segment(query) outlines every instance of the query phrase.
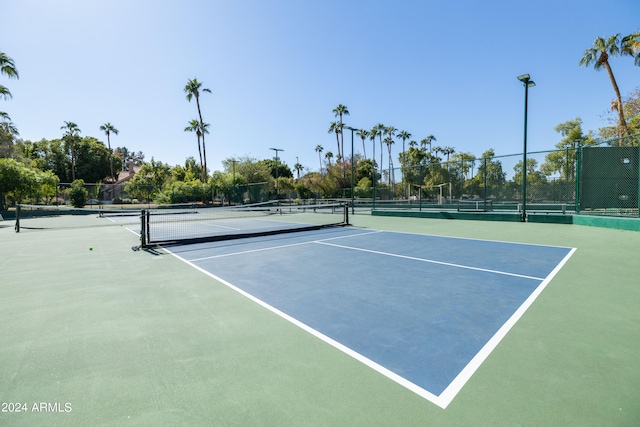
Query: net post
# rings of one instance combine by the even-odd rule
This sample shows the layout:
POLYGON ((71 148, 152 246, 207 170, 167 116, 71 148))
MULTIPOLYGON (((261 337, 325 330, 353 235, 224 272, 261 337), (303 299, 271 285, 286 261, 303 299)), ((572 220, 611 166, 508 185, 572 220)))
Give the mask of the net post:
POLYGON ((18 233, 20 232, 20 220, 21 208, 19 204, 17 204, 16 207, 16 211, 15 228, 15 232, 18 233))
POLYGON ((148 215, 147 214, 147 210, 143 209, 142 208, 140 218, 141 216, 141 232, 140 236, 141 242, 141 248, 143 248, 147 247, 148 242, 147 233, 147 229, 148 223, 147 219, 148 215))
POLYGON ((345 225, 350 225, 349 220, 349 204, 347 203, 345 203, 344 208, 344 221, 345 225))

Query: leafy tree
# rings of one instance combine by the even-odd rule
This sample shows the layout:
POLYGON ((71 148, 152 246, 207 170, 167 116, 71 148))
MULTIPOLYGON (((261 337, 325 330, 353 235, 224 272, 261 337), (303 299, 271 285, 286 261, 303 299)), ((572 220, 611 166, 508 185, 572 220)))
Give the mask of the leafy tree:
MULTIPOLYGON (((197 106, 201 131, 202 145, 203 169, 203 173, 206 174, 208 169, 207 166, 206 150, 204 132, 203 134, 202 129, 206 129, 202 116, 201 111, 199 100, 200 92, 206 92, 211 93, 211 90, 207 88, 202 88, 202 82, 198 82, 196 78, 189 80, 184 88, 186 95, 187 100, 190 102, 192 98, 195 98, 197 106)), ((205 182, 206 180, 206 175, 202 181, 205 182)))
POLYGON ((144 163, 138 173, 129 181, 125 185, 125 191, 133 197, 137 199, 151 199, 162 190, 171 175, 171 169, 169 165, 155 160, 152 158, 150 163, 144 163))
POLYGON ((268 165, 265 164, 252 157, 246 156, 238 158, 228 158, 222 161, 225 171, 231 171, 235 164, 236 178, 242 177, 246 183, 258 183, 269 182, 271 175, 271 171, 268 165))
POLYGON ((85 137, 83 138, 78 138, 76 144, 76 174, 78 178, 82 178, 85 182, 96 183, 101 182, 106 178, 110 176, 110 164, 114 161, 110 151, 104 144, 93 137, 85 137))
POLYGON ((192 181, 197 180, 201 182, 202 170, 202 166, 196 162, 195 157, 189 156, 185 161, 184 167, 179 165, 176 166, 171 169, 171 175, 172 181, 192 181))
MULTIPOLYGON (((0 74, 3 74, 9 78, 14 78, 19 79, 19 74, 15 66, 14 60, 3 52, 0 51, 0 74)), ((4 99, 8 99, 12 98, 12 95, 8 88, 0 84, 0 94, 4 99)))
POLYGON ((276 176, 276 164, 277 166, 277 172, 278 178, 293 178, 293 174, 290 169, 288 165, 279 158, 277 164, 275 159, 264 159, 258 163, 265 165, 270 172, 270 174, 275 180, 276 176))
POLYGON ((122 164, 122 171, 128 171, 131 164, 138 166, 142 164, 145 157, 144 153, 140 151, 136 152, 135 151, 131 151, 126 147, 117 147, 115 151, 115 155, 121 160, 122 164))
POLYGON ((118 135, 119 131, 109 122, 105 124, 100 126, 100 130, 104 131, 106 135, 108 140, 108 144, 110 163, 110 167, 111 177, 112 181, 115 181, 115 178, 113 166, 113 157, 111 148, 110 143, 110 134, 112 133, 118 135))
MULTIPOLYGON (((559 124, 553 129, 562 135, 563 139, 554 146, 558 149, 550 153, 545 156, 545 162, 541 165, 540 169, 547 177, 557 173, 563 178, 575 179, 575 166, 578 146, 592 145, 598 143, 589 135, 584 135, 581 127, 582 121, 579 117, 559 124)), ((520 162, 520 169, 522 166, 522 162, 520 162)))
POLYGON ((70 199, 73 206, 79 208, 83 208, 88 198, 88 192, 84 185, 86 184, 83 179, 73 180, 69 193, 70 199))
POLYGON ((482 154, 476 176, 474 178, 476 188, 484 189, 486 184, 487 195, 492 196, 499 196, 499 189, 503 188, 506 182, 506 172, 503 171, 501 161, 495 159, 495 153, 493 149, 489 149, 482 154), (490 189, 497 189, 491 192, 490 189))
MULTIPOLYGON (((635 88, 627 97, 623 98, 623 109, 630 135, 636 135, 640 134, 640 88, 635 88)), ((617 126, 602 127, 598 131, 599 136, 604 139, 609 139, 615 137, 618 133, 617 126)), ((638 146, 638 138, 634 138, 626 145, 631 145, 638 146)), ((612 105, 612 111, 617 111, 617 105, 612 105)))

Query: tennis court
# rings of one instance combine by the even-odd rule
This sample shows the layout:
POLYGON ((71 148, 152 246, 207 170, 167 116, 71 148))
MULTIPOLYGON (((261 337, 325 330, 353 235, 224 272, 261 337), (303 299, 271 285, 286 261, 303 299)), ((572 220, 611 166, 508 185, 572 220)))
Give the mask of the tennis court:
POLYGON ((444 237, 343 228, 297 234, 275 239, 268 237, 229 244, 207 244, 170 249, 173 254, 266 307, 437 405, 446 407, 476 368, 571 255, 572 249, 444 237), (325 274, 299 274, 300 263, 311 271, 341 272, 328 281, 325 274))
POLYGON ((117 425, 128 423, 144 425, 635 425, 640 418, 637 399, 640 374, 637 306, 640 300, 634 255, 640 245, 640 233, 558 224, 532 224, 387 218, 354 215, 352 226, 132 252, 139 239, 124 226, 14 231, 11 222, 0 223, 2 279, 0 369, 1 402, 28 402, 29 413, 0 413, 0 425, 117 425), (58 403, 62 411, 33 412, 32 403, 58 403))

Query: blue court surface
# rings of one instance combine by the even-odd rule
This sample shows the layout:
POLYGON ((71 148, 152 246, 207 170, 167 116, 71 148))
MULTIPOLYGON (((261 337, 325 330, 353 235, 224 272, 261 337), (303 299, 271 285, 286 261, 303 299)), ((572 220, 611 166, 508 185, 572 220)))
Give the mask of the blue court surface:
POLYGON ((167 250, 176 256, 439 406, 445 408, 481 364, 574 252, 573 248, 532 245, 381 231, 346 227, 276 236, 174 247, 167 250))

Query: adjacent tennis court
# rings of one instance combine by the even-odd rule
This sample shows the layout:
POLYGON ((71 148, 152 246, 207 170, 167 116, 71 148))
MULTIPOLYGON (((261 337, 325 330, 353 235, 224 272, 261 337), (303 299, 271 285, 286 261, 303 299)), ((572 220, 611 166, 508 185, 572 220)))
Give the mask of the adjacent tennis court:
MULTIPOLYGON (((638 332, 640 293, 635 272, 640 233, 569 225, 387 218, 356 214, 348 227, 326 227, 300 232, 134 251, 142 225, 140 216, 123 215, 111 217, 95 215, 27 219, 21 232, 14 233, 12 220, 0 223, 0 292, 0 397, 3 402, 28 403, 29 413, 0 412, 0 425, 56 424, 61 425, 165 425, 188 424, 250 425, 631 425, 640 419, 637 401, 640 372, 638 332), (54 411, 33 412, 34 402, 54 411)), ((259 220, 282 221, 285 214, 278 212, 259 220)))

